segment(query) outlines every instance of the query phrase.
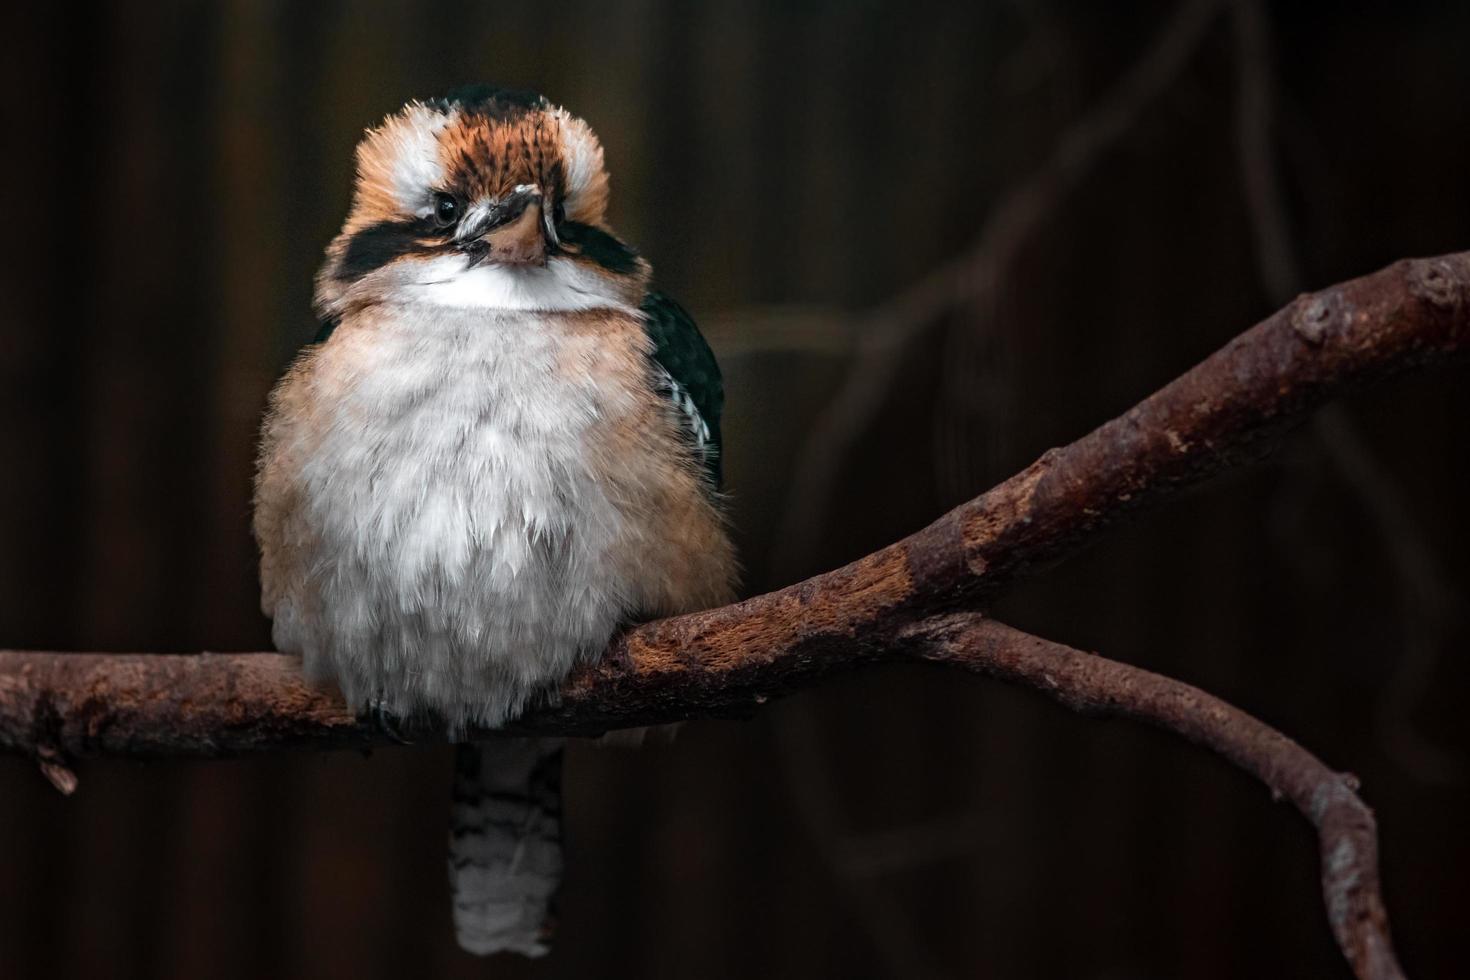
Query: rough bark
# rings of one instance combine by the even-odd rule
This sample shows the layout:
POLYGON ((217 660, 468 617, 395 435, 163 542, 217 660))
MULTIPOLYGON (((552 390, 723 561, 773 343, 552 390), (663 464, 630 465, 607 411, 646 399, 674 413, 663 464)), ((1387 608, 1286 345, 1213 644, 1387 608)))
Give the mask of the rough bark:
POLYGON ((1379 890, 1376 823, 1372 812, 1358 795, 1355 777, 1334 771, 1286 736, 1226 702, 1188 684, 1026 634, 972 613, 925 620, 903 634, 920 659, 964 669, 1027 687, 1082 713, 1126 718, 1154 725, 1213 751, 1262 782, 1276 799, 1287 799, 1318 832, 1323 896, 1333 934, 1357 976, 1379 980, 1403 977, 1389 938, 1387 913, 1379 890))
MULTIPOLYGON (((577 734, 685 718, 746 714, 763 701, 832 671, 896 656, 893 640, 911 622, 957 608, 978 608, 1026 572, 1076 551, 1113 521, 1224 468, 1266 453, 1279 433, 1329 398, 1364 383, 1470 347, 1470 252, 1403 261, 1373 274, 1300 297, 1125 413, 1065 447, 1049 451, 1025 470, 903 540, 831 572, 721 609, 649 623, 615 640, 603 661, 576 672, 553 703, 524 717, 517 730, 577 734)), ((362 747, 378 739, 327 695, 301 683, 290 660, 276 655, 132 656, 0 652, 0 748, 35 753, 44 745, 67 754, 212 755, 298 745, 362 747)))
MULTIPOLYGON (((1334 931, 1359 977, 1398 977, 1376 888, 1376 839, 1371 814, 1345 781, 1278 733, 1192 688, 986 623, 973 613, 1023 575, 1080 549, 1108 524, 1179 489, 1265 453, 1279 434, 1333 396, 1393 373, 1462 352, 1470 345, 1470 252, 1405 262, 1298 299, 1124 414, 1063 448, 1052 450, 1017 475, 918 532, 855 562, 781 590, 718 609, 647 624, 616 639, 600 662, 577 671, 552 701, 523 717, 512 731, 576 734, 690 718, 750 714, 759 704, 836 671, 879 661, 911 659, 952 663, 1045 691, 1073 708, 1125 715, 1157 724, 1219 752, 1287 797, 1318 827, 1323 844, 1324 887, 1334 931)), ((75 785, 65 759, 86 755, 215 756, 295 746, 365 748, 387 740, 357 720, 335 695, 306 685, 293 658, 275 654, 131 655, 0 652, 0 749, 30 753, 59 789, 75 785)))

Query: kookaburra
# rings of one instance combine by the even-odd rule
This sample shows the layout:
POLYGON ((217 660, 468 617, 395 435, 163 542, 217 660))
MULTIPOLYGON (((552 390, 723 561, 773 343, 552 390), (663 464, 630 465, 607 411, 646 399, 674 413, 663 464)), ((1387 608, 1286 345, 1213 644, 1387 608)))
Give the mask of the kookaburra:
MULTIPOLYGON (((255 491, 254 531, 261 550, 262 604, 279 650, 300 654, 309 675, 335 680, 350 705, 383 718, 430 719, 451 731, 499 726, 554 689, 575 665, 597 657, 622 624, 724 604, 734 594, 735 560, 719 498, 722 384, 714 356, 686 312, 650 287, 651 268, 607 223, 609 182, 599 141, 585 122, 539 96, 479 87, 405 106, 361 139, 352 208, 317 277, 316 306, 324 327, 274 390, 263 429, 255 491)), ((559 739, 504 739, 459 746, 451 824, 450 871, 458 940, 469 951, 541 954, 560 872, 559 739)))

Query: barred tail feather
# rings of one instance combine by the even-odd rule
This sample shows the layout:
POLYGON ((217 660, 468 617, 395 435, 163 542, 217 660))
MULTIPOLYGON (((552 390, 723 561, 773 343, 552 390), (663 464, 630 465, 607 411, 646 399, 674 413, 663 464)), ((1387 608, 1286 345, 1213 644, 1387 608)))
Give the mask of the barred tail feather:
POLYGON ((563 875, 560 780, 563 749, 562 739, 508 738, 458 746, 451 818, 449 866, 455 928, 460 947, 479 956, 507 950, 534 958, 547 953, 554 925, 552 906, 563 875))

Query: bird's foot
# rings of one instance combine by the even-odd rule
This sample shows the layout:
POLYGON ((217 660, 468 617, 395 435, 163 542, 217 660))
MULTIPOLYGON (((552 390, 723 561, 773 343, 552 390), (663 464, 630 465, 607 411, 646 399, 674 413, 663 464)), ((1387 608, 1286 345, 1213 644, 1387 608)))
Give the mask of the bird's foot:
POLYGON ((365 710, 358 718, 370 724, 377 730, 399 744, 412 746, 413 742, 404 735, 400 727, 403 723, 402 719, 387 707, 388 702, 383 692, 380 691, 367 702, 365 710))

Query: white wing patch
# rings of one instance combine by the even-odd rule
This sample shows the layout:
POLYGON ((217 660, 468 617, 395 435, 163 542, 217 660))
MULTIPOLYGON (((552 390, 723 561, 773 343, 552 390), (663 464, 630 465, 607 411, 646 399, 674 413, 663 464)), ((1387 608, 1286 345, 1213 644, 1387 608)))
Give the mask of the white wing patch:
POLYGON ((655 390, 667 397, 678 411, 681 422, 702 460, 708 460, 715 450, 709 428, 687 388, 676 380, 660 363, 652 362, 655 373, 655 390))

